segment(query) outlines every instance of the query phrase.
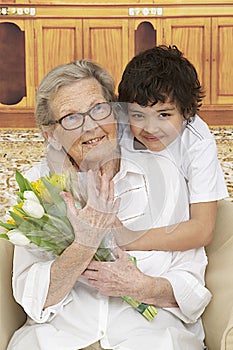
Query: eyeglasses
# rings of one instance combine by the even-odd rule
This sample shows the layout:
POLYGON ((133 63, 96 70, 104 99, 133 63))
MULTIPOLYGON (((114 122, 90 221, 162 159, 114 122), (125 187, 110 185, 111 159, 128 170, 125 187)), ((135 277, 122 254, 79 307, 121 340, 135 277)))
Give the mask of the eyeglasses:
POLYGON ((60 119, 55 121, 51 121, 50 124, 53 124, 58 123, 66 130, 74 130, 81 127, 84 123, 85 121, 85 117, 88 115, 92 120, 96 121, 100 121, 108 117, 112 112, 112 107, 110 103, 106 102, 102 102, 95 105, 87 111, 84 113, 78 113, 70 114, 61 118, 60 119))

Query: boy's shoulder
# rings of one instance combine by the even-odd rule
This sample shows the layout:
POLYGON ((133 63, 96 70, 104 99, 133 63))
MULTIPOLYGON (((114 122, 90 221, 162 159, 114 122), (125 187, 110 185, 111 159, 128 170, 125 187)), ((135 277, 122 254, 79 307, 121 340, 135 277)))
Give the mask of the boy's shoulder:
POLYGON ((197 115, 196 115, 193 121, 186 123, 184 130, 182 134, 182 139, 187 142, 190 143, 195 143, 201 141, 209 140, 211 141, 213 140, 213 136, 207 124, 197 115))

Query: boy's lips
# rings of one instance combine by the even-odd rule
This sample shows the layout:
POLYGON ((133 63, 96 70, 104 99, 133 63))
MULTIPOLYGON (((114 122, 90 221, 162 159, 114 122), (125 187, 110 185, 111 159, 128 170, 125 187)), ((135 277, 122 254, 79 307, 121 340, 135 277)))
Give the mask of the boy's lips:
POLYGON ((149 136, 144 135, 143 137, 145 137, 143 138, 149 141, 160 141, 162 137, 163 136, 151 136, 153 135, 149 136))

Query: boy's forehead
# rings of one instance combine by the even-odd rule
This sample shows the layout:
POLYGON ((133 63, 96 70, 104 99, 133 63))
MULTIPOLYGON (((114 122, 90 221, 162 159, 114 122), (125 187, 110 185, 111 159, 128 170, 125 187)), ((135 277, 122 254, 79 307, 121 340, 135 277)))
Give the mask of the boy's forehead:
POLYGON ((171 109, 173 110, 177 108, 177 107, 176 103, 169 100, 165 101, 167 102, 163 102, 159 101, 155 104, 144 106, 140 105, 137 103, 136 102, 132 103, 128 103, 128 108, 130 111, 135 110, 142 110, 140 111, 149 110, 164 110, 171 109))

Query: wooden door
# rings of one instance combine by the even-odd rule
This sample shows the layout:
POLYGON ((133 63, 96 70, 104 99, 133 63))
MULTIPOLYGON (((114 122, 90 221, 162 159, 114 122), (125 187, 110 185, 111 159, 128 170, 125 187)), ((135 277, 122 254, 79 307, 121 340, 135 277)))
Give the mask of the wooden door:
POLYGON ((78 19, 44 19, 35 21, 35 34, 37 53, 37 86, 47 72, 58 65, 68 63, 77 59, 82 58, 83 54, 82 41, 82 20, 78 19))
POLYGON ((224 104, 233 105, 233 77, 232 73, 233 61, 233 17, 226 17, 224 18, 213 18, 212 21, 212 90, 212 104, 224 104))
POLYGON ((2 96, 1 103, 6 99, 6 103, 0 104, 1 107, 8 107, 15 108, 22 107, 24 108, 33 106, 34 100, 34 51, 33 30, 32 21, 28 20, 17 20, 19 19, 9 20, 5 19, 0 21, 1 27, 0 43, 1 59, 0 58, 1 66, 1 70, 0 74, 1 78, 1 87, 7 91, 1 91, 2 96), (7 102, 7 94, 12 95, 12 101, 7 102), (6 26, 4 31, 5 24, 6 26))
POLYGON ((143 51, 156 45, 161 45, 163 40, 162 37, 163 34, 162 29, 162 19, 144 18, 146 19, 130 19, 129 22, 129 59, 133 58, 138 52, 143 51))
POLYGON ((84 58, 89 58, 96 62, 100 64, 111 73, 114 78, 117 86, 121 78, 122 72, 124 68, 128 61, 128 41, 129 43, 128 34, 128 20, 124 19, 106 19, 87 19, 83 21, 83 31, 84 53, 84 58))
POLYGON ((203 104, 210 104, 211 98, 211 83, 210 74, 211 43, 211 19, 207 17, 208 18, 180 18, 164 19, 164 43, 168 45, 176 45, 193 64, 198 72, 199 79, 201 83, 204 88, 206 95, 205 99, 203 100, 203 104))

